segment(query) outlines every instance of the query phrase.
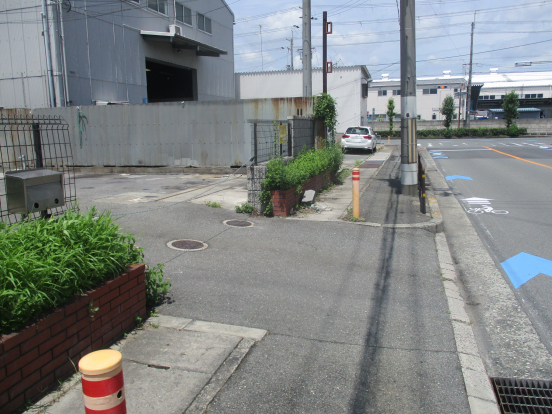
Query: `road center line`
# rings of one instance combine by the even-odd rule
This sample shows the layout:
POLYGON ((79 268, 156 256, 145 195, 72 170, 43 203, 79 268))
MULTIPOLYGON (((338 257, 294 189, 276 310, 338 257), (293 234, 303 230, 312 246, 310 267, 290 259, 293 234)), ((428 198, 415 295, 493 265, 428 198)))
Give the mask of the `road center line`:
POLYGON ((550 166, 549 166, 535 162, 519 157, 491 148, 487 147, 484 147, 491 150, 510 157, 524 161, 530 163, 544 167, 550 169, 552 169, 552 167, 550 166))

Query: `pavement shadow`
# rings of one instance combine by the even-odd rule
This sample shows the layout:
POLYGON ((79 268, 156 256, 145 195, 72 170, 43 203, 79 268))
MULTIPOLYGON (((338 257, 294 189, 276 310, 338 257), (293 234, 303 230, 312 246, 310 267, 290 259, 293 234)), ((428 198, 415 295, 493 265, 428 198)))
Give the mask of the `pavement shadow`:
MULTIPOLYGON (((382 343, 385 333, 385 324, 393 308, 391 293, 393 272, 392 268, 395 256, 395 240, 399 237, 395 228, 389 228, 383 230, 383 237, 379 254, 379 267, 377 271, 377 277, 370 295, 374 298, 369 313, 370 320, 366 330, 364 341, 364 346, 354 392, 350 404, 350 413, 358 413, 375 412, 378 406, 377 401, 379 389, 388 375, 382 371, 379 362, 379 353, 382 348, 382 343)), ((388 205, 397 205, 401 186, 400 179, 389 178, 385 180, 394 191, 389 192, 388 199, 388 205)), ((385 223, 396 223, 399 212, 398 208, 389 208, 385 216, 385 223)), ((419 400, 425 400, 424 395, 418 395, 419 400)), ((387 387, 393 388, 393 384, 383 384, 387 387)))

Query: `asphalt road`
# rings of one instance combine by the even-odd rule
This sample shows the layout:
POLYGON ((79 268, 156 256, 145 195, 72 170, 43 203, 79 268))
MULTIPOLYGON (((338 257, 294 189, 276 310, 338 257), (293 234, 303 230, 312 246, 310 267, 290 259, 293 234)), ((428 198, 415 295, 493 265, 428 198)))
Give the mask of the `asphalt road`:
MULTIPOLYGON (((161 314, 266 329, 269 334, 256 345, 209 407, 209 412, 238 413, 310 413, 425 412, 448 413, 453 406, 455 414, 469 412, 465 388, 440 274, 433 234, 423 230, 374 228, 345 222, 316 222, 257 217, 248 218, 256 225, 249 228, 231 228, 222 223, 229 219, 247 219, 246 215, 193 203, 183 203, 160 210, 122 216, 117 222, 126 230, 140 235, 137 245, 144 247, 147 264, 165 263, 165 276, 171 280, 170 300, 158 308, 161 314), (178 252, 167 247, 167 242, 177 239, 201 240, 209 244, 207 249, 195 252, 178 252)), ((77 190, 82 208, 96 205, 100 211, 110 209, 115 213, 142 210, 159 206, 146 195, 172 190, 163 187, 185 186, 185 177, 131 176, 77 178, 77 190)))
POLYGON ((418 142, 430 151, 439 169, 446 178, 450 188, 463 207, 483 242, 533 324, 545 346, 552 352, 552 309, 550 302, 552 291, 552 137, 526 139, 476 139, 422 140, 418 142))

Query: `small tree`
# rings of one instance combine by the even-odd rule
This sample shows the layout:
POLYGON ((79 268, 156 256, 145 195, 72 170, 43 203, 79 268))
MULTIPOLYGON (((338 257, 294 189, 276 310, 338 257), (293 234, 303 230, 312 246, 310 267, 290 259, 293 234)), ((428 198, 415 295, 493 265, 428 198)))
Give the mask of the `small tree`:
POLYGON ((390 137, 393 133, 393 128, 394 116, 396 115, 395 110, 395 105, 394 100, 393 98, 389 98, 387 106, 387 110, 386 114, 388 118, 389 122, 389 135, 390 137))
POLYGON ((452 96, 451 95, 447 95, 443 101, 440 110, 440 112, 445 118, 443 122, 445 128, 448 130, 451 126, 454 112, 454 100, 452 96))
POLYGON ((502 107, 504 111, 504 117, 506 124, 506 128, 508 128, 514 123, 514 119, 518 117, 518 110, 519 104, 517 92, 513 91, 505 95, 503 102, 502 107))

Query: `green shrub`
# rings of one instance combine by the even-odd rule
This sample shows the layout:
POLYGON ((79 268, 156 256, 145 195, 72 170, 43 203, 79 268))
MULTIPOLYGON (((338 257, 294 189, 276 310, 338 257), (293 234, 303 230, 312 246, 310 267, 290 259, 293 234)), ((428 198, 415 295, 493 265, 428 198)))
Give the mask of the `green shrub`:
POLYGON ((495 137, 498 136, 505 135, 505 128, 491 128, 491 135, 495 137))
POLYGON ((468 136, 468 132, 466 128, 461 127, 456 129, 455 128, 453 135, 457 137, 464 137, 468 136))
POLYGON ((0 316, 0 333, 6 333, 17 329, 44 313, 61 306, 75 295, 97 287, 104 282, 124 272, 127 265, 143 262, 143 249, 135 247, 135 239, 133 235, 120 230, 108 212, 96 217, 96 209, 91 209, 88 213, 83 214, 70 210, 60 217, 51 218, 0 226, 0 316))
POLYGON ((511 137, 516 137, 520 135, 520 130, 517 124, 511 124, 506 130, 507 135, 511 137))
POLYGON ((400 130, 393 130, 390 136, 390 130, 381 130, 379 131, 375 131, 376 134, 380 135, 381 139, 384 140, 389 136, 392 138, 400 138, 400 130))
POLYGON ((522 127, 518 127, 519 135, 526 135, 528 134, 527 129, 528 128, 522 127))
POLYGON ((243 203, 240 205, 236 205, 235 208, 236 213, 240 213, 251 214, 253 211, 254 209, 255 208, 247 203, 243 203))
POLYGON ((451 138, 453 135, 453 130, 449 128, 450 129, 445 129, 443 134, 445 138, 451 138))
POLYGON ((147 269, 145 274, 146 278, 146 305, 152 307, 156 305, 163 300, 171 286, 171 282, 167 280, 163 280, 163 264, 159 264, 151 269, 149 268, 147 269))
MULTIPOLYGON (((273 158, 268 162, 266 176, 265 180, 261 183, 262 189, 261 193, 259 197, 261 202, 269 205, 271 198, 270 190, 284 190, 299 186, 309 179, 323 172, 327 171, 336 174, 341 167, 343 161, 344 155, 343 151, 339 144, 326 145, 325 148, 318 150, 312 149, 307 151, 304 148, 297 157, 286 164, 282 157, 273 158)), ((269 215, 271 209, 267 205, 267 209, 264 214, 269 215)))

